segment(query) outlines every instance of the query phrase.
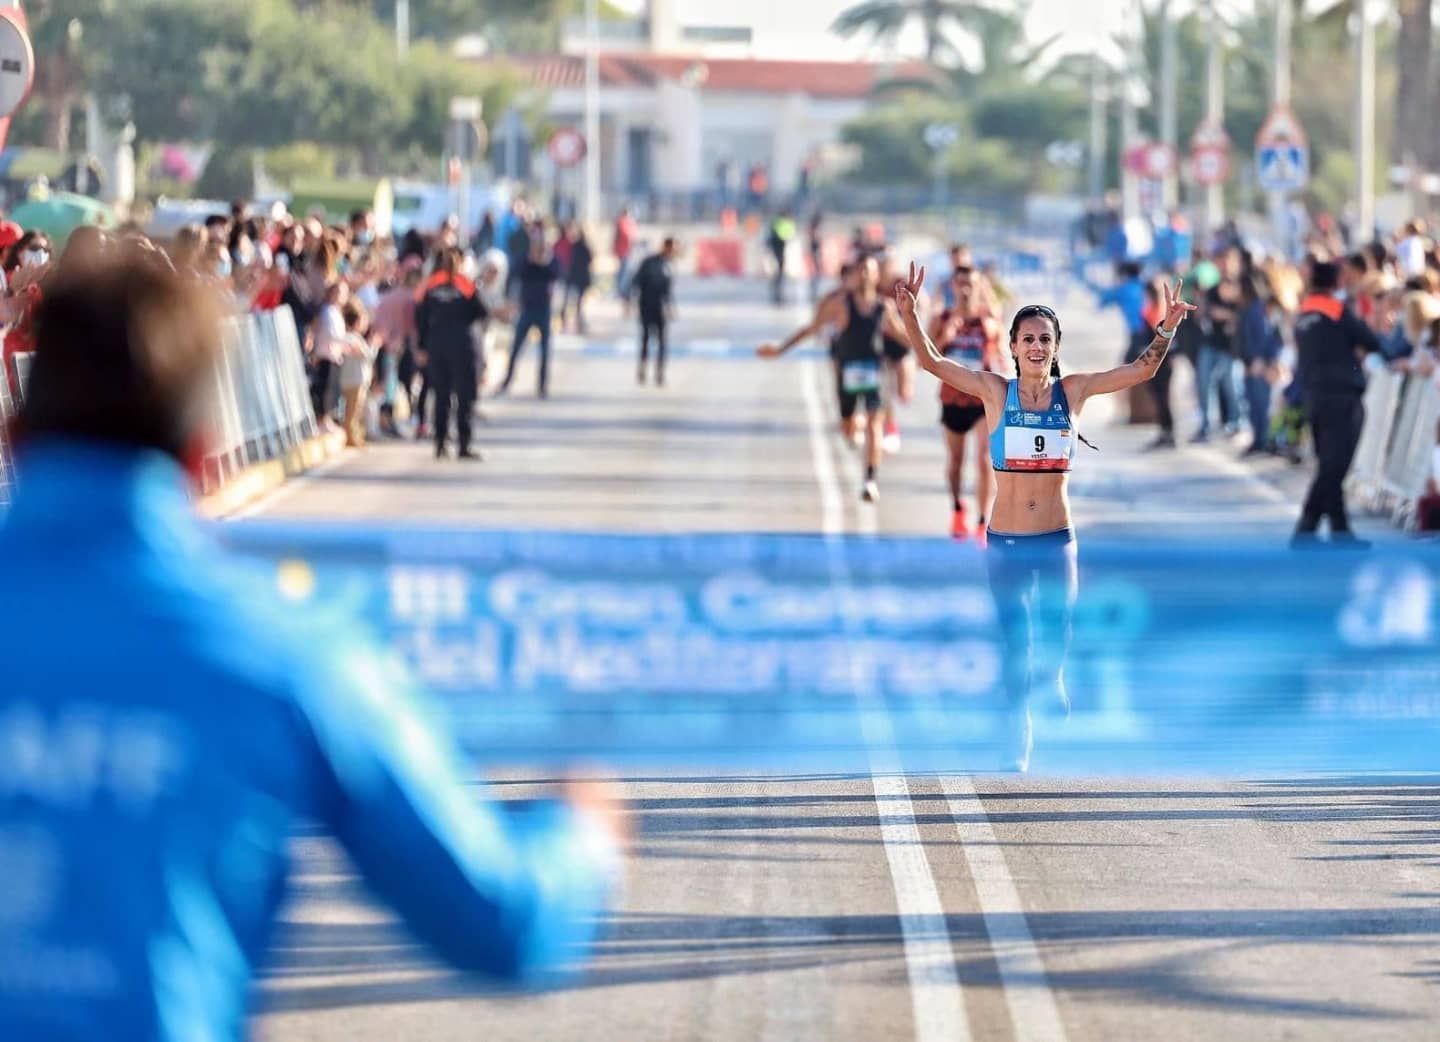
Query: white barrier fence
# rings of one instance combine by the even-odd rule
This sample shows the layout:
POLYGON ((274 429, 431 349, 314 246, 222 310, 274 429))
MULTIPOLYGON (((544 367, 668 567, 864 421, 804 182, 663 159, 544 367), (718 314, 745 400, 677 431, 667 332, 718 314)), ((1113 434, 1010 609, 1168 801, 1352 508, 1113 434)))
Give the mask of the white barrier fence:
POLYGON ((1350 493, 1364 509, 1377 514, 1389 514, 1396 526, 1410 528, 1416 524, 1416 505, 1424 493, 1440 415, 1440 388, 1433 377, 1384 370, 1372 376, 1365 397, 1365 421, 1348 484, 1350 493))
MULTIPOLYGON (((225 321, 222 358, 214 373, 212 450, 204 459, 203 492, 211 493, 247 466, 284 456, 318 433, 297 328, 288 307, 269 312, 236 316, 225 321)), ((30 355, 15 355, 14 367, 21 401, 11 401, 8 379, 0 379, 0 508, 9 503, 14 485, 13 460, 4 427, 17 412, 28 384, 30 355)))
POLYGON ((10 393, 10 375, 0 368, 0 510, 6 507, 10 504, 14 483, 14 470, 12 448, 9 442, 9 423, 17 411, 17 403, 13 402, 10 393))
POLYGON ((293 316, 287 307, 272 311, 245 315, 226 320, 223 359, 215 374, 215 427, 212 434, 213 451, 205 459, 204 491, 211 492, 248 466, 283 456, 319 432, 311 402, 302 349, 293 316))

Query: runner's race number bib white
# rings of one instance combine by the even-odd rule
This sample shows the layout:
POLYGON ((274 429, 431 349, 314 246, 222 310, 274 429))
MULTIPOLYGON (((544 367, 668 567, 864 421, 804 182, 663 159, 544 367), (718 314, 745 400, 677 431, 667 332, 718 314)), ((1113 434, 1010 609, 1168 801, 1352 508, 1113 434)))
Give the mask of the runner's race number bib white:
POLYGON ((1012 470, 1067 470, 1069 466, 1072 431, 1064 428, 1042 429, 1031 427, 1006 427, 1004 441, 1006 468, 1012 470))
POLYGON ((876 391, 880 384, 878 363, 853 362, 845 364, 842 368, 842 388, 846 393, 855 394, 876 391))

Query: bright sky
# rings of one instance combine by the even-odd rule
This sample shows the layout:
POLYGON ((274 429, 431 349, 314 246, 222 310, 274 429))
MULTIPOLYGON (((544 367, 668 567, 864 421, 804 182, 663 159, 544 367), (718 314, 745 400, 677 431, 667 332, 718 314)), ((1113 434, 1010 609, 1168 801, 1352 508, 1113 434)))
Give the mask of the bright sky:
MULTIPOLYGON (((672 0, 681 25, 754 25, 757 39, 766 52, 779 52, 807 58, 867 57, 867 43, 860 37, 845 41, 827 32, 837 15, 856 0, 723 0, 672 0)), ((1055 33, 1063 34, 1058 50, 1086 52, 1107 41, 1124 25, 1133 0, 1028 0, 1013 0, 1016 7, 1029 6, 1027 22, 1031 37, 1038 40, 1055 33)), ((912 53, 920 51, 920 34, 916 29, 901 40, 902 49, 912 53)), ((644 10, 645 0, 614 0, 619 7, 639 12, 644 10)), ((1254 0, 1219 0, 1222 7, 1251 6, 1254 0)), ((1196 0, 1174 0, 1177 10, 1190 8, 1196 0)), ((881 57, 871 49, 868 56, 881 57)))
MULTIPOLYGON (((870 49, 864 38, 841 39, 827 32, 838 13, 853 5, 854 0, 793 0, 787 4, 768 0, 726 0, 722 5, 710 0, 672 0, 681 25, 752 25, 766 50, 786 51, 797 57, 861 57, 870 49)), ((1057 32, 1066 33, 1067 49, 1086 49, 1097 39, 1096 25, 1119 24, 1125 0, 1034 0, 1029 22, 1033 35, 1057 32)), ((616 6, 639 12, 645 9, 645 0, 618 0, 616 6)), ((903 37, 900 45, 907 51, 920 47, 918 31, 903 37)))

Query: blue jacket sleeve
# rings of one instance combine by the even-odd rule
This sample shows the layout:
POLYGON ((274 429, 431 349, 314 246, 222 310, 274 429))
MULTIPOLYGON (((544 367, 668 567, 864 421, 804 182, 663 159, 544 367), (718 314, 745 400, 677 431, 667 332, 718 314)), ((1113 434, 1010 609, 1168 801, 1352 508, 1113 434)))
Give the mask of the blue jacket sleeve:
POLYGON ((363 877, 419 937, 447 961, 463 969, 526 985, 543 985, 583 956, 593 937, 619 865, 617 852, 606 835, 563 803, 547 802, 516 809, 494 802, 481 784, 465 785, 455 752, 424 717, 404 670, 371 650, 350 646, 301 695, 301 708, 316 744, 320 818, 348 852, 363 877))

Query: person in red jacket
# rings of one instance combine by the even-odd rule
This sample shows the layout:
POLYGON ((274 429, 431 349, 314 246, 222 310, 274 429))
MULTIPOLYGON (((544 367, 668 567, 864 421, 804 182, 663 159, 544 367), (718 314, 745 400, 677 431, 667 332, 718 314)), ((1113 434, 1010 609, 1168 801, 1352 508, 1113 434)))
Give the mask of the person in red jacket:
POLYGON ((9 228, 0 228, 0 241, 10 237, 3 272, 6 295, 0 303, 0 320, 8 327, 0 353, 0 372, 7 381, 12 399, 18 402, 23 396, 14 362, 15 355, 34 351, 34 340, 31 325, 31 316, 41 297, 40 280, 50 268, 49 242, 42 233, 30 232, 11 238, 18 227, 11 222, 4 222, 9 228))

